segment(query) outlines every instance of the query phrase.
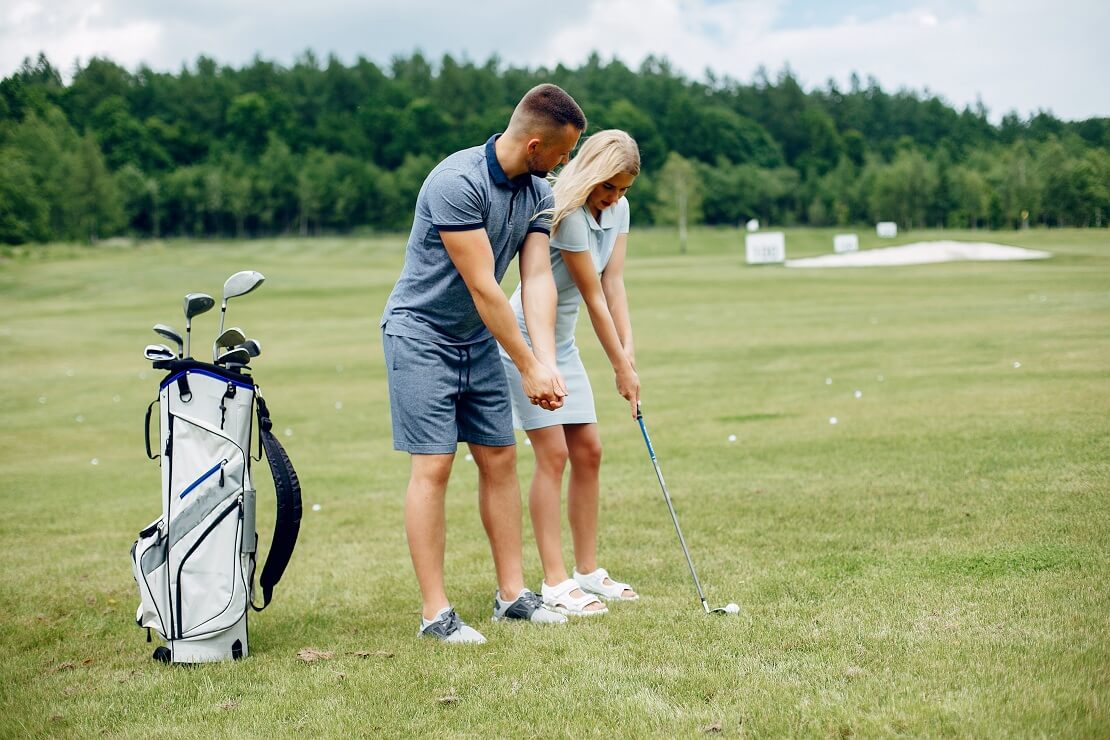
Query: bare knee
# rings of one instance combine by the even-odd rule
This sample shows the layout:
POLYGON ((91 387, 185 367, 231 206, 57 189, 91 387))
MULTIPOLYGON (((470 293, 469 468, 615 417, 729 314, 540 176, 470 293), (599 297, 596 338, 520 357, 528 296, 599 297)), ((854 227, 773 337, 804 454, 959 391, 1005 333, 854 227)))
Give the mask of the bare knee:
POLYGON ((561 479, 569 457, 566 442, 561 437, 539 446, 534 446, 536 453, 536 462, 537 472, 561 479))
POLYGON ((453 462, 454 455, 448 454, 444 455, 413 455, 411 463, 410 485, 418 486, 422 488, 445 488, 449 478, 453 462))
POLYGON ((572 466, 580 470, 595 470, 600 468, 602 457, 602 445, 599 437, 595 435, 576 439, 569 449, 569 456, 572 466))
POLYGON ((516 449, 515 445, 499 447, 483 446, 472 444, 470 448, 479 472, 480 477, 487 479, 498 479, 516 475, 516 449))

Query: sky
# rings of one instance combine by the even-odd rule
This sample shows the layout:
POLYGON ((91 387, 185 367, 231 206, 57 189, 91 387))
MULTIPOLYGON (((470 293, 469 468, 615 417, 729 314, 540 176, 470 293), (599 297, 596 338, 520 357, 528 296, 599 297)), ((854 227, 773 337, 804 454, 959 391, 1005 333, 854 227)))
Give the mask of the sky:
POLYGON ((1068 121, 1110 115, 1110 41, 1110 0, 563 0, 558 5, 517 0, 492 0, 466 3, 455 0, 316 0, 293 3, 270 0, 185 0, 168 4, 149 0, 0 0, 0 77, 12 74, 25 58, 43 51, 68 80, 76 62, 103 55, 133 71, 142 63, 158 70, 176 71, 202 54, 238 67, 257 55, 288 66, 308 48, 325 60, 331 53, 347 64, 361 56, 386 66, 393 56, 419 51, 434 62, 446 54, 480 63, 495 55, 506 65, 529 67, 577 66, 595 50, 604 59, 619 59, 635 69, 648 54, 666 58, 690 79, 703 80, 707 71, 748 83, 762 66, 772 79, 787 65, 807 90, 825 86, 830 79, 845 88, 853 71, 865 82, 873 75, 887 92, 904 88, 937 95, 958 108, 983 102, 995 122, 1012 110, 1024 118, 1045 109, 1068 121))

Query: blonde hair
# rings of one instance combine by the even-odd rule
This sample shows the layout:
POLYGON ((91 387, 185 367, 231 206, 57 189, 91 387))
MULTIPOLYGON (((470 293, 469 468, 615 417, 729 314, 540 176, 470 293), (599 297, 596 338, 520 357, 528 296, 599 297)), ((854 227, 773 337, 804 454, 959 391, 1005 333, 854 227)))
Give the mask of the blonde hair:
POLYGON ((576 155, 562 170, 553 184, 554 202, 551 219, 551 233, 554 234, 562 220, 584 204, 591 191, 598 185, 619 174, 626 173, 636 176, 640 171, 640 157, 638 147, 634 139, 622 130, 610 129, 598 132, 587 139, 576 155))

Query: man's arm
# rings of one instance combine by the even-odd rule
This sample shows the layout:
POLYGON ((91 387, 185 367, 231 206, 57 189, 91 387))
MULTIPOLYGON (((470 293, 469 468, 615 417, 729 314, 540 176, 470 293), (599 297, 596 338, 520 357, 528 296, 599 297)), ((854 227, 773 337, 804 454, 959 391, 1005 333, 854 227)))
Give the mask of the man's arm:
POLYGON ((556 372, 560 389, 566 394, 565 383, 557 370, 556 361, 554 331, 556 314, 557 294, 550 263, 549 240, 547 233, 533 231, 527 235, 519 255, 519 268, 521 280, 521 299, 525 321, 535 357, 556 372))
POLYGON ((440 235, 449 256, 465 283, 483 322, 508 354, 521 373, 525 393, 534 403, 549 411, 561 407, 565 391, 558 387, 555 373, 535 357, 525 341, 517 325, 516 319, 508 300, 495 278, 493 256, 487 233, 483 228, 464 231, 440 231, 440 235))

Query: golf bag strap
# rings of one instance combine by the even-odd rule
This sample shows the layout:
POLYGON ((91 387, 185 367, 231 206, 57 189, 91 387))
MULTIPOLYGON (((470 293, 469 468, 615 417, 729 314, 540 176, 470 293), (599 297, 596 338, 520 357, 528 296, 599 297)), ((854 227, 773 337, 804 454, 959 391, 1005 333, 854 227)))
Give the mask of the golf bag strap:
POLYGON ((301 494, 299 479, 287 454, 278 440, 272 433, 272 424, 266 404, 261 395, 256 395, 261 442, 274 480, 277 503, 275 527, 273 537, 259 581, 263 594, 262 606, 250 605, 258 612, 268 605, 272 597, 274 587, 283 575, 293 552, 298 536, 302 513, 301 494))
POLYGON ((150 431, 150 424, 153 407, 160 401, 157 398, 148 405, 145 417, 144 440, 148 457, 151 460, 157 459, 157 455, 152 454, 152 450, 150 444, 150 439, 149 435, 150 431))

